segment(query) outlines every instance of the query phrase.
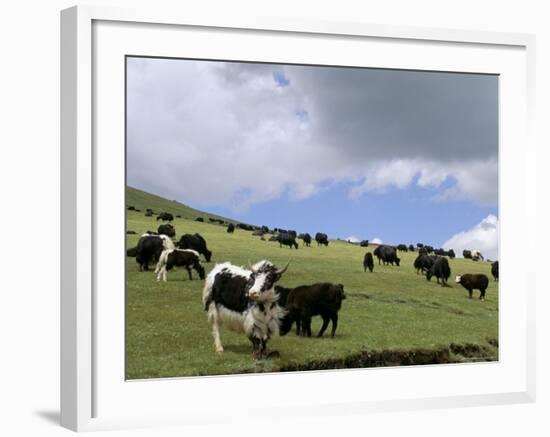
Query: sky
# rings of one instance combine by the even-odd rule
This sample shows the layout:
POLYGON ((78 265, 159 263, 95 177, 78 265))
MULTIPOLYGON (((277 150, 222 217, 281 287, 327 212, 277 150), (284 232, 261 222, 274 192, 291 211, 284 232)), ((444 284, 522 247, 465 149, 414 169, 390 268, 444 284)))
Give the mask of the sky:
POLYGON ((393 70, 129 57, 127 63, 127 185, 211 212, 249 223, 312 233, 323 231, 331 238, 378 241, 390 244, 421 242, 461 252, 465 249, 480 249, 487 258, 498 258, 498 76, 489 75, 393 70))

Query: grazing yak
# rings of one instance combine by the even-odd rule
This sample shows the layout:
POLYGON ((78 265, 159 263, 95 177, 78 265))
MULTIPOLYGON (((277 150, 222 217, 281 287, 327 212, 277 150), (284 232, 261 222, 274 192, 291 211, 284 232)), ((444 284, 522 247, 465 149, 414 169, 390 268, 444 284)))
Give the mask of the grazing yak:
POLYGON ((367 240, 362 240, 361 242, 360 240, 359 246, 362 247, 368 247, 369 245, 369 241, 367 240))
POLYGON ((491 264, 491 273, 495 281, 498 281, 499 279, 499 261, 496 261, 491 264))
POLYGON ((170 249, 175 249, 174 244, 170 238, 164 235, 157 235, 147 233, 143 234, 138 242, 136 250, 136 261, 139 265, 139 271, 148 271, 148 266, 151 261, 157 262, 163 250, 170 249))
POLYGON ((233 233, 235 231, 235 227, 233 223, 229 223, 228 227, 227 228, 227 233, 233 233))
POLYGON ((267 342, 271 337, 279 334, 279 325, 284 313, 283 309, 277 304, 278 296, 274 288, 275 283, 280 279, 288 267, 288 263, 283 269, 279 269, 272 263, 265 259, 248 268, 244 268, 233 265, 228 262, 216 265, 206 277, 202 300, 204 309, 208 314, 208 319, 211 325, 214 339, 214 345, 216 352, 224 352, 220 337, 220 325, 224 325, 231 330, 244 333, 252 343, 254 359, 261 359, 276 355, 276 351, 268 355, 266 349, 267 342))
POLYGON ((178 243, 178 248, 183 249, 191 249, 201 254, 205 257, 207 263, 211 261, 212 252, 207 248, 207 244, 204 238, 200 234, 196 233, 194 235, 188 234, 183 234, 178 243))
POLYGON ((403 244, 399 244, 397 247, 397 250, 401 251, 408 252, 408 248, 407 245, 403 244))
POLYGON ((156 220, 169 221, 173 221, 174 219, 173 215, 170 213, 162 212, 157 216, 156 220))
POLYGON ((436 256, 431 256, 424 253, 420 253, 415 260, 413 264, 417 274, 426 272, 432 267, 434 263, 437 258, 436 256))
POLYGON ((441 283, 442 286, 446 286, 448 279, 451 274, 451 270, 447 258, 443 257, 437 257, 430 269, 426 273, 426 278, 429 282, 432 276, 435 276, 437 280, 437 283, 441 283))
POLYGON ((463 250, 463 257, 466 259, 472 259, 472 252, 469 250, 463 250))
POLYGON ((151 211, 147 211, 145 214, 146 217, 152 217, 154 213, 151 211))
POLYGON ((310 247, 312 239, 310 234, 308 233, 303 233, 298 235, 298 238, 303 240, 304 247, 305 246, 310 247))
POLYGON ((484 260, 484 258, 480 251, 478 250, 472 250, 471 253, 471 259, 474 261, 484 260))
POLYGON ((373 272, 374 267, 373 256, 371 252, 367 252, 364 256, 363 262, 364 272, 366 272, 368 267, 370 272, 373 272))
POLYGON ((127 209, 131 211, 135 211, 137 209, 133 206, 128 206, 128 208, 127 209))
POLYGON ((242 223, 238 223, 236 226, 237 228, 249 231, 251 231, 255 230, 254 226, 248 224, 242 223))
POLYGON ((330 320, 332 323, 332 329, 331 336, 334 337, 338 322, 338 313, 341 307, 342 300, 346 298, 343 284, 321 283, 299 286, 293 289, 275 286, 275 290, 279 296, 279 305, 283 306, 286 312, 282 319, 280 329, 280 334, 284 335, 288 333, 292 327, 292 323, 296 322, 298 335, 311 337, 311 318, 319 314, 323 320, 322 326, 317 336, 321 337, 327 328, 330 320))
POLYGON ((374 251, 374 254, 378 259, 380 265, 381 261, 385 265, 389 264, 394 265, 394 262, 398 267, 400 264, 400 259, 397 255, 396 247, 385 245, 378 245, 374 251))
POLYGON ((264 231, 260 229, 258 230, 253 231, 251 235, 254 236, 263 236, 264 232, 264 231))
POLYGON ((287 234, 278 234, 277 236, 277 240, 279 243, 281 248, 284 245, 289 246, 290 250, 293 246, 296 249, 298 249, 298 244, 296 241, 296 237, 289 233, 285 233, 287 234))
POLYGON ((434 254, 440 256, 447 256, 452 259, 456 257, 454 250, 452 249, 448 250, 448 251, 441 248, 439 248, 434 250, 434 254))
POLYGON ((125 233, 129 235, 133 235, 137 234, 136 232, 132 230, 129 230, 125 233))
POLYGON ((194 219, 196 220, 194 221, 200 222, 204 222, 204 218, 202 217, 198 217, 194 219))
POLYGON ((480 289, 480 294, 479 299, 483 301, 485 300, 485 293, 488 286, 489 280, 487 276, 483 274, 464 274, 456 277, 456 283, 461 284, 464 288, 468 290, 470 300, 472 297, 472 293, 474 289, 480 289))
POLYGON ((174 227, 170 224, 163 224, 158 227, 158 234, 167 235, 165 236, 171 237, 171 238, 176 236, 176 231, 174 227))
POLYGON ((408 249, 410 252, 414 252, 415 250, 414 246, 411 244, 408 246, 408 249))
POLYGON ((205 271, 199 261, 199 253, 193 250, 187 249, 167 249, 162 252, 156 267, 155 272, 157 275, 157 281, 162 280, 166 282, 167 271, 171 271, 173 267, 184 267, 187 269, 189 276, 189 280, 192 280, 191 268, 193 268, 198 274, 201 280, 205 278, 205 271))
POLYGON ((329 242, 328 243, 328 238, 327 234, 317 232, 315 236, 315 241, 316 241, 318 246, 323 245, 328 246, 329 242))
POLYGON ((267 240, 270 241, 278 241, 278 235, 273 235, 267 240))
POLYGON ((417 243, 417 248, 419 248, 419 249, 424 247, 424 244, 422 243, 417 243))
POLYGON ((417 275, 422 271, 423 271, 422 265, 423 257, 425 255, 419 254, 415 259, 413 263, 414 268, 415 268, 417 275))

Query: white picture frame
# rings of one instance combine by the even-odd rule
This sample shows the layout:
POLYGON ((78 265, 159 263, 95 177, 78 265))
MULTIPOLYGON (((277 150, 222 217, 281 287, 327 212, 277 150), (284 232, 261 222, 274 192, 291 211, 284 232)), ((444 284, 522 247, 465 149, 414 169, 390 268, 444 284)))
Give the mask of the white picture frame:
POLYGON ((236 406, 252 383, 274 392, 273 401, 255 409, 254 420, 264 420, 276 414, 291 416, 326 414, 360 414, 377 411, 531 402, 535 400, 535 321, 534 296, 537 284, 534 269, 512 252, 517 243, 530 248, 535 247, 536 227, 534 211, 536 154, 533 136, 534 66, 535 39, 531 35, 349 23, 290 21, 272 18, 231 20, 155 10, 136 11, 102 7, 80 6, 61 11, 61 233, 61 425, 76 431, 146 426, 187 425, 231 421, 231 410, 222 408, 224 400, 232 399, 236 406), (125 90, 120 74, 124 54, 148 54, 182 56, 176 43, 167 43, 175 38, 192 38, 193 44, 188 55, 214 59, 288 60, 323 63, 323 58, 347 66, 346 51, 311 50, 306 61, 303 44, 370 45, 375 66, 436 70, 488 72, 501 75, 499 175, 500 179, 501 261, 500 361, 496 363, 322 372, 171 379, 157 381, 125 382, 120 364, 124 317, 120 309, 120 275, 108 252, 118 253, 124 229, 124 203, 120 204, 120 213, 112 210, 120 200, 120 189, 113 189, 124 177, 124 166, 119 165, 124 144, 119 101, 125 90), (277 391, 292 385, 306 388, 298 404, 283 402, 277 391), (241 42, 248 52, 229 52, 231 37, 241 42), (328 400, 314 389, 320 385, 335 395, 328 400), (522 235, 515 235, 513 228, 523 222, 522 235), (228 46, 215 44, 221 33, 228 46), (425 390, 409 380, 426 381, 425 390), (442 384, 450 379, 456 380, 454 386, 442 384), (350 390, 363 384, 368 390, 350 390), (253 38, 266 44, 246 43, 253 38), (505 268, 513 263, 514 272, 505 268), (145 402, 154 398, 155 405, 145 402))

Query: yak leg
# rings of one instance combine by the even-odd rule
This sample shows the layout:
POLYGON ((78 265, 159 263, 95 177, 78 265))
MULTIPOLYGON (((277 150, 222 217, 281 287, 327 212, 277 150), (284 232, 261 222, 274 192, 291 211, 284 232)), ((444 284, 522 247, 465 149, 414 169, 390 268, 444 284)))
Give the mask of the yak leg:
POLYGON ((189 276, 189 280, 192 280, 192 274, 190 266, 186 266, 186 268, 188 272, 189 276))
POLYGON ((218 312, 214 302, 213 301, 210 305, 208 312, 208 317, 212 327, 212 334, 214 339, 214 343, 215 351, 220 353, 224 351, 220 338, 218 312))
POLYGON ((473 290, 469 289, 468 291, 469 295, 469 299, 472 299, 472 294, 473 290))
POLYGON ((301 335, 301 320, 299 317, 296 321, 296 335, 299 336, 301 335))
POLYGON ((156 269, 155 268, 155 272, 157 275, 156 280, 159 281, 160 281, 162 274, 162 272, 163 268, 159 268, 158 265, 156 269))
POLYGON ((302 332, 304 336, 311 337, 311 317, 306 317, 303 319, 302 328, 302 332))
POLYGON ((327 315, 322 315, 323 323, 321 328, 318 334, 318 337, 321 337, 325 331, 328 326, 330 319, 331 318, 327 315))
POLYGON ((334 337, 338 322, 338 314, 336 311, 332 317, 331 316, 332 322, 332 329, 331 336, 334 337))
POLYGON ((482 301, 486 300, 485 299, 485 295, 486 289, 480 289, 480 295, 479 299, 482 301))
POLYGON ((265 341, 261 340, 257 338, 252 335, 249 338, 252 343, 253 349, 253 355, 254 359, 258 360, 264 358, 265 352, 265 341))

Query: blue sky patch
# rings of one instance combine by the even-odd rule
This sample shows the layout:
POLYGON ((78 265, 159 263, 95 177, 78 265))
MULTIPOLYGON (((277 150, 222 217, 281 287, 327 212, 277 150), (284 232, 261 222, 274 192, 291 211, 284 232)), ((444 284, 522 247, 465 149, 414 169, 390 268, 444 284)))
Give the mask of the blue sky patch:
POLYGON ((273 78, 278 87, 284 87, 289 85, 290 81, 282 72, 276 71, 277 72, 273 72, 273 78))

